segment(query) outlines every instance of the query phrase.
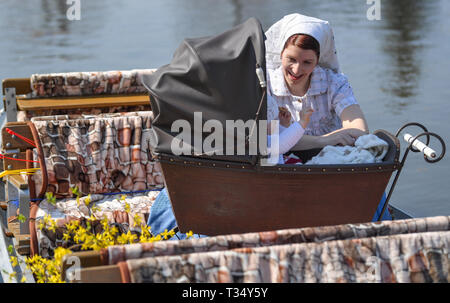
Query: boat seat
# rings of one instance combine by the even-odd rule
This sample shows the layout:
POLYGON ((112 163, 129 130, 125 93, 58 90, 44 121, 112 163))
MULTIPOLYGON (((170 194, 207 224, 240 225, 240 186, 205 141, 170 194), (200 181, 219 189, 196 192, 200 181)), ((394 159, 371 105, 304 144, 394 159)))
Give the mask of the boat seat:
MULTIPOLYGON (((284 247, 293 253, 315 251, 319 254, 333 250, 341 252, 327 257, 342 255, 346 261, 361 262, 354 250, 360 251, 361 247, 370 248, 364 251, 364 258, 377 256, 379 244, 389 242, 393 245, 381 245, 390 257, 382 260, 387 263, 395 261, 397 257, 405 257, 409 265, 405 272, 398 268, 391 268, 392 274, 398 279, 409 279, 416 281, 427 274, 431 274, 431 267, 439 271, 446 272, 446 268, 436 264, 430 266, 432 259, 438 257, 445 261, 448 257, 443 250, 434 255, 429 253, 432 246, 439 249, 449 236, 450 216, 430 217, 374 223, 350 224, 303 228, 218 236, 201 239, 174 241, 164 241, 117 246, 111 246, 100 251, 78 252, 67 255, 63 258, 62 279, 71 282, 127 282, 127 271, 139 279, 136 269, 155 266, 159 263, 169 262, 175 270, 174 274, 183 272, 182 267, 186 269, 184 279, 191 279, 185 282, 200 282, 195 280, 199 275, 189 277, 189 266, 195 264, 196 268, 202 268, 203 261, 211 262, 236 258, 243 261, 250 252, 263 263, 265 256, 271 253, 280 253, 279 248, 284 247), (73 267, 74 258, 79 259, 80 271, 79 280, 75 280, 68 273, 73 267), (402 252, 395 247, 399 246, 406 250, 410 249, 416 254, 396 255, 402 252), (418 260, 424 261, 428 266, 419 267, 418 260), (423 252, 416 249, 424 243, 423 252), (180 256, 189 261, 180 263, 180 256)), ((250 277, 252 268, 243 268, 250 277)), ((220 277, 216 276, 214 281, 210 280, 207 282, 219 282, 220 277)), ((358 282, 368 282, 360 276, 358 282)), ((437 281, 439 276, 428 277, 437 281)), ((238 262, 236 264, 246 264, 250 262, 238 262)), ((271 277, 263 275, 264 280, 271 277)), ((340 264, 352 264, 341 261, 340 264)), ((324 262, 331 260, 325 257, 324 262)))
POLYGON ((90 110, 95 111, 91 113, 117 112, 126 107, 126 111, 150 110, 150 97, 140 81, 139 74, 153 73, 155 69, 141 70, 98 72, 57 73, 53 74, 36 74, 28 78, 9 78, 2 81, 3 100, 7 115, 7 121, 24 121, 33 116, 37 116, 72 113, 83 113, 88 114, 90 110))
MULTIPOLYGON (((129 116, 136 115, 142 117, 151 115, 149 97, 139 80, 138 73, 154 73, 154 69, 145 70, 43 74, 36 74, 28 78, 3 79, 2 86, 4 106, 8 120, 2 129, 1 140, 2 154, 7 156, 0 163, 3 170, 22 170, 27 168, 38 167, 43 163, 54 163, 48 160, 38 158, 38 148, 7 131, 18 134, 29 141, 42 142, 42 136, 37 139, 38 131, 33 135, 33 124, 28 120, 39 119, 41 124, 52 123, 51 118, 62 119, 73 118, 71 119, 105 117, 111 115, 120 120, 115 113, 121 113, 129 116), (20 160, 28 160, 41 161, 40 165, 20 160), (42 122, 45 116, 48 122, 42 122)), ((65 194, 59 190, 60 197, 67 196, 70 190, 51 168, 46 167, 45 171, 50 171, 50 181, 47 185, 42 183, 42 179, 49 179, 47 173, 36 172, 32 178, 24 175, 8 175, 3 178, 5 185, 6 200, 1 203, 7 205, 8 216, 11 220, 8 228, 16 238, 25 238, 28 242, 28 249, 23 249, 24 254, 41 253, 37 251, 38 242, 33 243, 33 235, 36 231, 34 221, 30 223, 40 203, 32 200, 41 198, 46 191, 51 191, 59 181, 59 189, 65 189, 65 194), (17 219, 18 214, 24 215, 27 220, 19 223, 17 219), (19 205, 6 201, 14 200, 19 196, 19 205), (30 199, 32 209, 30 214, 29 205, 30 199), (56 180, 52 183, 52 178, 56 175, 56 180), (36 251, 32 249, 33 244, 36 251)), ((154 167, 154 162, 148 162, 148 152, 144 164, 139 165, 147 165, 145 169, 152 172, 147 178, 153 185, 147 188, 160 188, 163 183, 162 178, 154 167), (154 183, 157 178, 159 183, 154 183)), ((144 122, 146 128, 150 126, 149 122, 144 122)), ((81 150, 86 150, 87 146, 80 146, 81 150)), ((55 145, 59 149, 65 145, 55 145)), ((68 161, 72 164, 80 161, 68 161)), ((96 192, 92 190, 84 194, 96 192)), ((134 150, 133 157, 137 155, 134 150)), ((140 160, 142 155, 137 156, 140 160)))

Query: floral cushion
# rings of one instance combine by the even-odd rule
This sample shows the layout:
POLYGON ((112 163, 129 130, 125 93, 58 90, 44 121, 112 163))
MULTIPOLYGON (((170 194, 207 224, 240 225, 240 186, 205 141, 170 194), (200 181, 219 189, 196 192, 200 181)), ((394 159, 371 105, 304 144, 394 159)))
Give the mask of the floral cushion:
POLYGON ((31 76, 31 85, 32 91, 31 98, 44 97, 54 97, 91 95, 114 94, 147 93, 147 91, 140 80, 139 73, 152 73, 156 69, 148 69, 146 70, 114 71, 98 72, 77 72, 63 73, 41 74, 35 74, 31 76))
MULTIPOLYGON (((31 120, 37 131, 47 171, 48 181, 47 192, 53 192, 59 198, 72 196, 71 189, 77 187, 82 195, 98 193, 129 191, 136 191, 163 187, 164 182, 159 164, 152 157, 149 140, 152 134, 151 125, 152 111, 127 113, 103 114, 91 116, 83 115, 69 115, 42 117, 36 117, 31 120)), ((42 185, 42 175, 36 174, 33 178, 35 179, 37 192, 42 185)))

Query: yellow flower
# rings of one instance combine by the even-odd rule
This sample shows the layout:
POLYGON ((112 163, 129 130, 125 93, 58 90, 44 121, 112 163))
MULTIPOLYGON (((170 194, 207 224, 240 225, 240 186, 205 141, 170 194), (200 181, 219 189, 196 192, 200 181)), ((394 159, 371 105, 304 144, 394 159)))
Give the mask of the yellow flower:
POLYGON ((93 206, 92 208, 91 206, 91 212, 99 212, 100 210, 101 209, 97 206, 93 206))
POLYGON ((50 214, 48 214, 44 216, 44 224, 46 225, 52 221, 52 218, 50 214))
MULTIPOLYGON (((83 227, 78 220, 73 220, 66 224, 67 231, 63 235, 63 239, 67 241, 73 238, 74 242, 81 244, 81 250, 98 250, 113 245, 134 243, 138 242, 142 243, 166 240, 175 235, 175 230, 166 230, 162 233, 156 236, 151 233, 151 227, 142 222, 142 217, 138 214, 134 214, 134 226, 140 225, 141 231, 139 236, 129 230, 127 233, 121 234, 116 226, 110 226, 106 216, 100 220, 103 228, 103 232, 95 234, 90 230, 90 226, 93 221, 97 220, 92 213, 86 224, 87 228, 83 227)), ((25 262, 27 266, 32 272, 38 283, 59 283, 65 281, 61 281, 61 269, 63 256, 72 251, 59 247, 54 250, 54 258, 50 260, 41 257, 37 255, 31 258, 26 258, 25 262)), ((52 229, 56 229, 56 221, 52 220, 48 214, 40 221, 40 225, 45 226, 46 223, 52 229)), ((191 230, 186 234, 188 238, 193 236, 193 232, 191 230)), ((125 201, 125 208, 129 211, 130 206, 125 201)), ((11 257, 11 263, 15 264, 16 260, 11 257)))
POLYGON ((16 278, 17 274, 16 272, 12 272, 14 273, 10 273, 9 276, 9 281, 12 282, 12 280, 16 278))
POLYGON ((165 241, 166 240, 170 237, 168 236, 173 236, 174 234, 173 230, 170 232, 166 231, 168 230, 166 228, 165 231, 160 234, 164 237, 165 241))
POLYGON ((73 187, 75 188, 71 188, 72 194, 76 195, 77 197, 81 195, 77 186, 73 187))
POLYGON ((51 223, 50 227, 48 227, 48 229, 54 232, 56 232, 56 221, 52 220, 51 223))
POLYGON ((117 227, 115 226, 110 229, 110 234, 113 236, 115 236, 119 231, 117 227))
POLYGON ((90 231, 91 230, 91 226, 90 221, 86 221, 86 230, 90 231))
POLYGON ((10 257, 10 262, 13 267, 17 266, 18 265, 18 261, 17 257, 13 256, 10 257))
POLYGON ((187 234, 186 232, 186 237, 187 235, 186 239, 190 239, 188 238, 193 237, 193 233, 191 229, 187 234))
POLYGON ((86 242, 82 244, 81 249, 82 250, 88 250, 90 248, 89 243, 86 242))
POLYGON ((23 276, 21 280, 21 283, 25 283, 27 281, 25 276, 23 276))
POLYGON ((141 226, 141 221, 142 221, 140 216, 138 216, 140 215, 136 213, 133 218, 134 220, 134 225, 133 225, 134 227, 139 226, 141 226))
POLYGON ((89 205, 91 201, 91 194, 87 194, 89 195, 85 198, 84 202, 86 206, 90 206, 89 205))
POLYGON ((84 228, 80 226, 78 230, 76 232, 73 239, 74 239, 75 242, 78 243, 85 241, 87 234, 87 230, 84 228))
POLYGON ((117 237, 117 243, 120 244, 127 244, 127 238, 125 234, 121 234, 121 235, 117 237))
POLYGON ((51 275, 48 280, 49 283, 63 283, 63 282, 60 278, 59 276, 55 275, 51 275))
POLYGON ((109 229, 109 223, 107 218, 105 216, 101 221, 102 226, 104 231, 108 231, 109 229))
POLYGON ((68 241, 71 239, 70 233, 64 233, 63 236, 63 240, 68 241))
POLYGON ((118 244, 130 244, 135 242, 136 239, 137 241, 137 236, 129 231, 125 234, 123 234, 118 237, 117 238, 118 244))
POLYGON ((125 203, 125 207, 124 207, 126 212, 129 213, 131 208, 130 209, 130 205, 126 202, 125 203))
POLYGON ((131 231, 128 231, 126 235, 127 235, 128 244, 129 242, 130 244, 135 242, 136 239, 137 241, 137 236, 136 234, 132 234, 131 231))

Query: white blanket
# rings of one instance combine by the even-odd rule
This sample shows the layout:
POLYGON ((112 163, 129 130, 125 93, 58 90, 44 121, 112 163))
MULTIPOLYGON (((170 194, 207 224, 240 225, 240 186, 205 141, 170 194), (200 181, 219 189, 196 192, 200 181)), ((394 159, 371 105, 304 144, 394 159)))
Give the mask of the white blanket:
POLYGON ((388 143, 372 134, 368 134, 360 137, 356 141, 354 146, 325 146, 319 154, 306 163, 306 165, 329 164, 345 164, 368 163, 377 163, 382 162, 382 160, 386 154, 389 148, 388 143))

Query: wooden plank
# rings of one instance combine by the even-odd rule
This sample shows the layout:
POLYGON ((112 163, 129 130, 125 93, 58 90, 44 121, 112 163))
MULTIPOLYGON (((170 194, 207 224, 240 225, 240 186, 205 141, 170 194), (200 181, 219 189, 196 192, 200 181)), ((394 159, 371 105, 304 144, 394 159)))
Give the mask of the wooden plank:
POLYGON ((9 122, 17 121, 17 105, 16 90, 17 89, 9 87, 11 88, 5 88, 4 100, 3 105, 4 105, 4 109, 6 112, 6 121, 9 122))
POLYGON ((7 122, 2 129, 2 150, 15 149, 19 149, 24 152, 28 148, 34 148, 34 146, 26 142, 22 139, 16 136, 14 137, 5 130, 8 128, 24 137, 28 139, 33 140, 33 136, 32 135, 31 130, 28 125, 24 122, 7 122))
POLYGON ((4 177, 7 178, 8 182, 9 182, 15 187, 19 189, 27 189, 28 187, 28 182, 21 176, 23 175, 8 175, 4 177))
POLYGON ((103 265, 101 261, 101 255, 99 251, 79 251, 81 252, 76 252, 66 255, 63 259, 63 269, 67 266, 72 264, 66 264, 66 260, 72 257, 77 257, 80 261, 80 266, 84 268, 87 267, 99 266, 103 265))
POLYGON ((26 160, 26 152, 21 152, 17 153, 6 154, 4 155, 13 158, 13 159, 9 159, 5 158, 3 162, 3 170, 10 170, 25 169, 26 167, 26 163, 25 161, 21 161, 13 160, 14 159, 18 159, 26 160))
POLYGON ((84 97, 66 97, 44 98, 29 99, 21 98, 17 98, 17 105, 20 110, 68 109, 91 108, 119 106, 125 106, 148 105, 150 104, 150 98, 148 94, 142 94, 138 95, 104 95, 84 97))
MULTIPOLYGON (((96 267, 84 268, 80 270, 80 282, 85 283, 121 283, 122 281, 119 267, 116 265, 109 265, 107 266, 102 266, 96 267)), ((78 281, 73 281, 76 282, 78 281)))
POLYGON ((13 234, 11 235, 15 237, 18 236, 20 233, 20 224, 17 220, 16 217, 12 222, 9 222, 7 223, 8 227, 8 231, 13 234))
POLYGON ((2 82, 2 91, 4 96, 5 94, 5 88, 13 87, 16 88, 16 94, 18 95, 27 94, 31 92, 32 91, 30 78, 10 78, 8 79, 4 79, 2 82))
POLYGON ((62 280, 66 280, 66 273, 68 269, 74 266, 73 260, 77 260, 78 265, 82 268, 85 268, 98 266, 102 266, 101 255, 99 251, 81 251, 79 252, 75 252, 64 256, 62 260, 62 271, 61 269, 62 276, 62 280))
POLYGON ((15 235, 16 241, 17 239, 17 244, 15 247, 16 251, 21 255, 30 255, 31 250, 30 246, 30 242, 31 238, 29 234, 17 234, 19 235, 15 235))

